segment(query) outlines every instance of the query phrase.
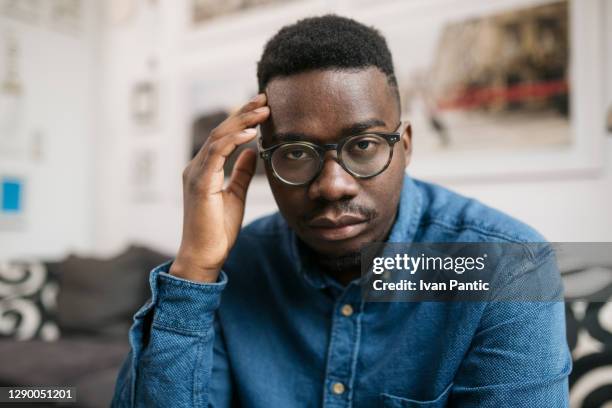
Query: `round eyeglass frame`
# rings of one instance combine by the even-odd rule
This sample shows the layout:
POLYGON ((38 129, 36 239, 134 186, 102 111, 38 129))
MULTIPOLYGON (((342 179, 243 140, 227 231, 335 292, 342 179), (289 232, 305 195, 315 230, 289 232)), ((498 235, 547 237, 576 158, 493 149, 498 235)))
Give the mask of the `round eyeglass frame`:
POLYGON ((325 144, 321 145, 305 141, 292 141, 280 143, 267 148, 263 147, 261 135, 258 139, 258 148, 260 157, 269 165, 275 178, 286 184, 293 186, 302 186, 308 184, 318 177, 324 165, 324 156, 327 151, 332 150, 336 150, 337 158, 336 160, 345 171, 354 177, 361 179, 368 179, 377 176, 387 169, 393 157, 394 145, 401 139, 401 130, 404 122, 400 122, 395 132, 364 132, 348 136, 342 139, 338 143, 332 144, 325 144), (350 170, 345 164, 342 158, 342 149, 347 142, 356 137, 364 136, 366 135, 375 135, 384 138, 390 146, 390 151, 388 160, 381 170, 372 175, 362 176, 350 170), (277 172, 271 162, 272 155, 276 149, 289 144, 305 146, 312 148, 318 153, 319 163, 317 170, 311 178, 304 182, 299 183, 291 182, 282 178, 277 172))

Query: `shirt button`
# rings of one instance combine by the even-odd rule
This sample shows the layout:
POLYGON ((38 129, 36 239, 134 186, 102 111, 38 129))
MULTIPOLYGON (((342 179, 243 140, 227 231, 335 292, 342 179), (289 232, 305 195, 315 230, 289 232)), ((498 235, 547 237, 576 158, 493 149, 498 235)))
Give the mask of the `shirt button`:
POLYGON ((341 310, 341 314, 346 317, 348 317, 352 315, 354 311, 352 306, 350 304, 346 304, 342 306, 341 310))
POLYGON ((339 382, 337 382, 332 385, 332 390, 334 394, 339 395, 344 393, 345 389, 345 385, 339 382))

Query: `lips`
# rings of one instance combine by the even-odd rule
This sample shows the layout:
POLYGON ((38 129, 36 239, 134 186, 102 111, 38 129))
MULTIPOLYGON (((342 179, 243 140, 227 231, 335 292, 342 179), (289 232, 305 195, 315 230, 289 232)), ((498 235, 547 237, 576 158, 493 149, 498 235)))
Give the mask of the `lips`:
POLYGON ((323 240, 334 241, 352 238, 358 235, 366 229, 368 224, 368 218, 359 215, 351 214, 344 214, 337 216, 330 214, 316 217, 307 224, 313 234, 318 238, 323 240))

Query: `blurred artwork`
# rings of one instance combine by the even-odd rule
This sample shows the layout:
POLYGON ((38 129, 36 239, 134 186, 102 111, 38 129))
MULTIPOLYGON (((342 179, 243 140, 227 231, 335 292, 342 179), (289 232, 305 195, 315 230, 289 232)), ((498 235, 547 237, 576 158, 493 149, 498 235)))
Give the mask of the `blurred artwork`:
POLYGON ((130 189, 132 202, 151 202, 155 201, 159 198, 158 183, 157 155, 155 149, 141 149, 133 152, 131 163, 130 176, 130 189))
POLYGON ((78 32, 80 26, 82 11, 82 7, 81 0, 55 0, 51 6, 50 13, 51 25, 57 28, 61 31, 78 32))
POLYGON ((294 0, 192 0, 192 21, 197 24, 207 21, 219 16, 231 14, 265 5, 276 4, 283 4, 294 0))
POLYGON ((155 121, 157 117, 158 97, 157 85, 153 82, 148 80, 143 80, 134 84, 131 91, 131 116, 134 122, 140 125, 152 125, 155 121))
POLYGON ((24 86, 19 68, 20 62, 20 47, 17 38, 10 32, 3 33, 3 35, 0 41, 0 150, 0 156, 13 156, 22 150, 23 138, 19 138, 19 134, 22 126, 21 120, 23 116, 24 102, 24 86))
POLYGON ((3 52, 2 56, 3 64, 3 75, 0 81, 0 91, 5 94, 20 95, 23 87, 21 81, 18 67, 20 54, 20 49, 18 41, 14 34, 10 33, 6 33, 3 37, 3 52))
POLYGON ((4 177, 0 184, 1 190, 0 188, 1 203, 0 210, 4 213, 20 213, 23 209, 22 198, 23 182, 17 178, 4 177))
POLYGON ((24 219, 24 180, 22 177, 8 176, 0 177, 0 230, 23 230, 25 224, 24 219))
POLYGON ((43 11, 41 7, 45 5, 39 0, 0 0, 0 15, 5 16, 29 23, 37 23, 43 11))
POLYGON ((410 120, 415 130, 415 147, 419 153, 464 150, 505 150, 551 148, 571 144, 568 27, 568 3, 563 1, 535 7, 523 8, 495 15, 445 24, 440 32, 432 61, 427 65, 412 67, 400 91, 404 108, 403 116, 410 120))
POLYGON ((130 94, 130 102, 131 118, 133 123, 141 128, 139 130, 149 129, 149 130, 159 125, 160 84, 157 73, 158 58, 154 56, 147 57, 145 65, 146 72, 142 78, 135 82, 132 86, 130 94))
POLYGON ((82 15, 83 0, 0 0, 0 16, 5 16, 23 22, 34 25, 39 25, 45 28, 49 27, 65 33, 75 34, 79 32, 82 15))

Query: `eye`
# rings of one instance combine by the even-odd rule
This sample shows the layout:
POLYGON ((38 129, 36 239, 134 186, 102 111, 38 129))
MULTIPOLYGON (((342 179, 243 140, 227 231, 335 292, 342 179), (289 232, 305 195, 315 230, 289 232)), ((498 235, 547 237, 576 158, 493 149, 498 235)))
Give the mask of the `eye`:
POLYGON ((374 137, 369 136, 365 137, 358 138, 354 140, 347 145, 347 150, 353 154, 359 154, 372 153, 376 151, 381 143, 374 137))
POLYGON ((372 142, 368 140, 361 140, 357 142, 356 145, 357 148, 363 150, 367 150, 369 146, 370 147, 372 142))
POLYGON ((285 152, 285 156, 287 159, 294 160, 302 160, 307 157, 306 156, 306 152, 302 149, 298 148, 294 148, 296 149, 292 149, 285 152))

